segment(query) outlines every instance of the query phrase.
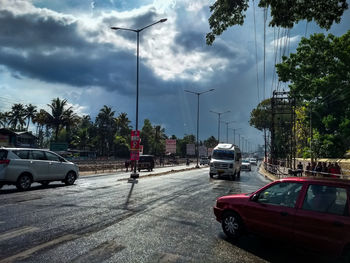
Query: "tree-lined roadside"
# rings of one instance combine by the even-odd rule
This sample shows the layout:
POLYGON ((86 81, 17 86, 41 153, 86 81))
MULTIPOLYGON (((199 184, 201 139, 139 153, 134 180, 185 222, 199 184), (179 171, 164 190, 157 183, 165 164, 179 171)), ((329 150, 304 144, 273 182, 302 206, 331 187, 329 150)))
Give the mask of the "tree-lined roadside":
MULTIPOLYGON (((117 115, 115 110, 106 105, 102 107, 93 121, 90 115, 79 116, 70 105, 66 99, 55 98, 47 105, 49 110, 39 109, 33 105, 14 104, 8 112, 0 112, 0 128, 6 128, 16 131, 32 131, 37 136, 38 146, 41 148, 49 148, 51 142, 63 142, 67 144, 69 148, 84 151, 92 151, 96 153, 97 157, 129 158, 130 154, 130 137, 132 126, 127 113, 122 112, 117 115), (30 122, 34 124, 36 128, 29 129, 30 122)), ((152 154, 156 156, 165 156, 165 139, 177 139, 177 144, 176 155, 182 157, 186 157, 186 144, 196 144, 196 137, 192 134, 179 138, 174 135, 170 136, 166 135, 165 129, 160 125, 153 124, 149 119, 145 119, 140 134, 141 142, 144 154, 152 154)), ((217 143, 216 137, 212 136, 205 140, 199 144, 208 147, 214 147, 217 143)))

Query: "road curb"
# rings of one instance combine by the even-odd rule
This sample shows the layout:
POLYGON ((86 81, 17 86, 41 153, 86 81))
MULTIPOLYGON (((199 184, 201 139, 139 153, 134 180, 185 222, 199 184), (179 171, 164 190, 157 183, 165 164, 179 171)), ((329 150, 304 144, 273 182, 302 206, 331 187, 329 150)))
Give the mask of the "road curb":
POLYGON ((280 178, 278 178, 275 176, 271 174, 264 169, 263 165, 260 165, 258 172, 263 176, 268 179, 272 181, 275 181, 279 179, 280 178))

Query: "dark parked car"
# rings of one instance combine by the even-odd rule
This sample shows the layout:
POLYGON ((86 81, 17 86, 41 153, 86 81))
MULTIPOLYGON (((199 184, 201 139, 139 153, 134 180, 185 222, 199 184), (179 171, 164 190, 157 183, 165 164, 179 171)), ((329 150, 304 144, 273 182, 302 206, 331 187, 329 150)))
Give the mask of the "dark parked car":
POLYGON ((216 218, 222 225, 223 231, 228 237, 235 239, 247 231, 267 237, 290 242, 317 252, 324 252, 329 255, 336 257, 340 256, 345 262, 350 262, 350 211, 349 202, 350 180, 319 178, 297 178, 293 177, 276 181, 251 194, 243 194, 218 197, 214 211, 216 218))
POLYGON ((152 171, 154 167, 154 157, 151 155, 140 155, 138 163, 138 171, 142 171, 140 170, 145 169, 149 171, 152 171))

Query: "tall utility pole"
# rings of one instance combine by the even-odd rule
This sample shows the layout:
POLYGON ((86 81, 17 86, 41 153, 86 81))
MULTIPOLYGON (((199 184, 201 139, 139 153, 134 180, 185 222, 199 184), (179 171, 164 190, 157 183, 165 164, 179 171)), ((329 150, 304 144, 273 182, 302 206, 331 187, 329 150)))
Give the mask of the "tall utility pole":
MULTIPOLYGON (((168 20, 165 18, 158 21, 148 25, 142 28, 138 29, 134 29, 118 27, 111 27, 112 30, 122 30, 135 32, 137 35, 137 54, 136 58, 137 62, 136 77, 136 118, 135 122, 136 122, 135 128, 137 132, 138 130, 138 118, 139 98, 139 33, 145 29, 157 24, 160 23, 166 22, 168 20)), ((136 172, 137 167, 137 163, 135 163, 134 168, 134 172, 135 173, 131 174, 131 178, 135 178, 134 179, 138 177, 138 175, 136 172)))
POLYGON ((218 143, 220 143, 220 124, 221 116, 222 114, 230 112, 230 110, 228 110, 224 112, 217 112, 210 110, 210 112, 217 114, 218 114, 218 143))
POLYGON ((197 145, 196 149, 197 163, 196 168, 199 168, 199 96, 205 93, 213 91, 215 89, 211 89, 203 92, 197 92, 186 90, 183 91, 197 95, 197 145))

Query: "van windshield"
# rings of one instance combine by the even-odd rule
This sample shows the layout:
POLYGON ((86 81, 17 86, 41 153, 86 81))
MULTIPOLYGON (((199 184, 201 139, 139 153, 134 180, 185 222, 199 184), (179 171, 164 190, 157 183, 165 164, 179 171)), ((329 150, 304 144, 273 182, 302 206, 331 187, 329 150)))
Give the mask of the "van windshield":
POLYGON ((234 160, 234 153, 233 151, 223 150, 214 150, 213 153, 213 158, 217 159, 226 160, 234 160))

